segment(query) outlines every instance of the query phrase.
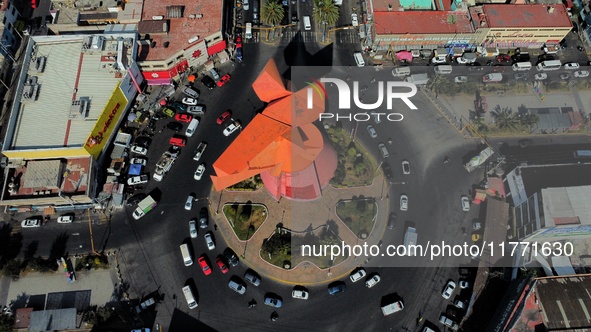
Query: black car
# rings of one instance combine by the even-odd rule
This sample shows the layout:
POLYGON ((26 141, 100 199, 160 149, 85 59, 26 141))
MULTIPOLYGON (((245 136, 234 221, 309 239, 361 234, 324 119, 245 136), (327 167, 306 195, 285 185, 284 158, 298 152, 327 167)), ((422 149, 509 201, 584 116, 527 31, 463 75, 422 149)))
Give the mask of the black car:
POLYGON ((548 61, 555 60, 555 57, 553 55, 549 54, 543 54, 539 56, 538 59, 540 62, 543 61, 548 61))
POLYGON ((201 208, 199 218, 199 227, 203 229, 208 227, 208 215, 207 208, 203 207, 205 208, 201 208))
POLYGON ((237 256, 233 250, 229 248, 227 248, 224 252, 224 256, 227 262, 233 267, 237 266, 239 261, 237 256))
POLYGON ((147 195, 143 193, 139 193, 135 195, 134 195, 127 199, 127 205, 130 206, 134 205, 138 203, 146 197, 147 195))
POLYGON ((291 19, 292 23, 298 22, 298 16, 297 11, 293 11, 292 14, 292 15, 291 19))
POLYGON ((175 131, 173 132, 178 132, 182 130, 183 129, 183 125, 181 123, 177 122, 169 122, 166 126, 166 128, 175 131))
POLYGON ((135 145, 147 148, 150 144, 151 143, 151 139, 147 137, 143 136, 139 136, 141 137, 137 137, 135 141, 135 145))
POLYGON ((395 223, 397 216, 395 213, 391 213, 389 217, 388 228, 388 229, 393 230, 395 227, 395 223))
POLYGON ((393 173, 391 168, 389 164, 385 162, 384 162, 382 166, 383 171, 385 176, 388 180, 392 180, 393 178, 393 173))
POLYGON ((201 83, 202 83, 210 90, 215 88, 216 84, 212 78, 206 75, 201 79, 201 83))
POLYGON ((515 73, 514 76, 515 80, 526 80, 528 79, 528 75, 524 73, 515 73))

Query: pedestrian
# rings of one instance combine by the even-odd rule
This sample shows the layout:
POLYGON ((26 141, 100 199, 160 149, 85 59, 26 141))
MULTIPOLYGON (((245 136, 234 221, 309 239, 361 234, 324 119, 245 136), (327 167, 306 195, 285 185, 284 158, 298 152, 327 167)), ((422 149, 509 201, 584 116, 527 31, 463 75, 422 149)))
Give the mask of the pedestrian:
POLYGON ((217 223, 214 223, 214 230, 217 231, 218 229, 217 223))

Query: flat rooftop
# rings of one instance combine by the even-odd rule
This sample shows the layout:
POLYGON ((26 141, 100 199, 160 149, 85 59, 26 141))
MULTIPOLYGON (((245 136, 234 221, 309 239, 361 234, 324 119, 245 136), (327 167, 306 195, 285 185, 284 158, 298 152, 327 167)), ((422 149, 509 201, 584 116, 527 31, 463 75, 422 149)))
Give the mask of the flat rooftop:
MULTIPOLYGON (((471 7, 470 10, 476 26, 495 28, 507 28, 511 27, 520 28, 532 28, 536 27, 543 28, 573 27, 566 11, 566 7, 561 4, 485 4, 481 6, 471 7)), ((520 33, 527 33, 525 31, 520 33)))
POLYGON ((221 30, 222 24, 222 0, 209 1, 203 0, 175 0, 174 2, 157 0, 144 0, 142 16, 142 21, 153 21, 157 24, 145 24, 140 23, 139 33, 142 35, 149 34, 151 40, 155 43, 155 47, 148 47, 144 46, 138 57, 138 61, 145 61, 166 60, 182 49, 185 49, 211 35, 221 30), (161 26, 166 22, 168 31, 163 33, 161 26), (190 44, 189 39, 199 35, 199 39, 190 44), (154 31, 149 30, 152 25, 156 28, 154 31), (164 47, 165 42, 169 43, 169 47, 164 47))
POLYGON ((591 186, 583 186, 542 189, 542 196, 544 212, 544 218, 546 227, 577 224, 586 225, 591 225, 591 209, 589 209, 589 197, 591 197, 591 186))
POLYGON ((519 171, 522 178, 527 197, 531 197, 534 193, 539 192, 543 189, 550 188, 587 186, 591 185, 591 164, 567 164, 565 165, 553 165, 531 166, 520 166, 519 171))
POLYGON ((542 313, 542 318, 546 327, 550 330, 560 330, 564 329, 573 330, 577 328, 589 328, 589 308, 591 308, 591 299, 589 295, 591 292, 591 278, 588 274, 579 276, 563 277, 541 278, 536 282, 535 291, 537 295, 539 307, 542 313))
POLYGON ((32 37, 27 49, 32 51, 27 56, 19 82, 19 89, 15 98, 11 115, 14 126, 9 132, 13 135, 6 138, 4 150, 17 150, 72 147, 81 147, 85 142, 125 73, 125 68, 130 64, 135 43, 135 34, 109 34, 105 35, 73 35, 32 37), (94 43, 100 39, 99 45, 94 43))
POLYGON ((374 11, 375 30, 377 34, 385 35, 390 34, 437 34, 472 33, 474 30, 467 12, 457 11, 374 11))

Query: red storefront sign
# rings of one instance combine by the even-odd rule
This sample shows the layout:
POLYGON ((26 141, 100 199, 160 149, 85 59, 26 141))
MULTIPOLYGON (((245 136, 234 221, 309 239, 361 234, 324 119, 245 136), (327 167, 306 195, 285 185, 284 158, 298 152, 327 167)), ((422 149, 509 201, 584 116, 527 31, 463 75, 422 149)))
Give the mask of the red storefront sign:
POLYGON ((221 41, 221 42, 215 44, 210 47, 207 48, 208 55, 210 56, 214 54, 216 54, 226 49, 226 45, 227 46, 225 41, 221 41))

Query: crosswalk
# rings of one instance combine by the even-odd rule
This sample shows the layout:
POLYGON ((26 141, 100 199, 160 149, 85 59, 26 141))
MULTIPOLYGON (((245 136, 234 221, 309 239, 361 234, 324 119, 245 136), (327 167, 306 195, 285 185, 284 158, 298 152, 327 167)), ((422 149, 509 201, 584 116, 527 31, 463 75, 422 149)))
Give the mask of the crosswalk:
MULTIPOLYGON (((251 39, 244 39, 244 43, 275 42, 276 38, 280 38, 280 45, 286 45, 290 43, 325 43, 327 42, 322 40, 322 33, 313 31, 304 31, 293 29, 284 29, 281 33, 279 29, 275 32, 277 37, 273 39, 273 35, 270 31, 268 37, 266 31, 259 31, 255 32, 253 31, 251 39)), ((342 31, 337 31, 331 34, 331 41, 337 46, 345 44, 352 44, 359 43, 359 37, 356 30, 346 30, 342 31)))

